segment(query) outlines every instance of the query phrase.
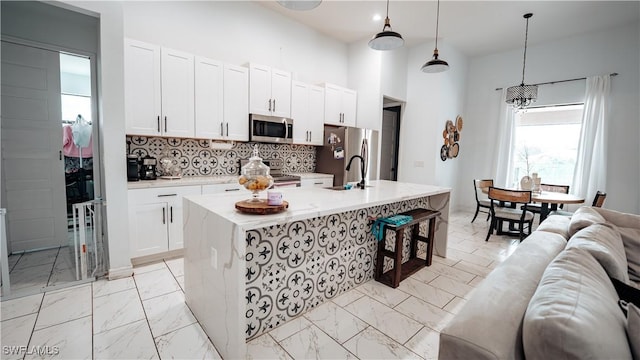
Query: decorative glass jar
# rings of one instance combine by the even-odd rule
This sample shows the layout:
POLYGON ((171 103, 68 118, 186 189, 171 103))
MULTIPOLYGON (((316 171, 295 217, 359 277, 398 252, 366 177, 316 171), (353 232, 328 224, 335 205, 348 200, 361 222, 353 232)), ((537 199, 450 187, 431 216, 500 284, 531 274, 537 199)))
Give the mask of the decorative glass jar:
POLYGON ((262 162, 262 158, 259 157, 257 145, 254 145, 253 154, 248 163, 241 168, 241 175, 238 181, 242 185, 248 190, 252 192, 252 199, 248 200, 251 202, 259 202, 259 193, 271 187, 274 183, 273 179, 270 175, 270 168, 262 162))

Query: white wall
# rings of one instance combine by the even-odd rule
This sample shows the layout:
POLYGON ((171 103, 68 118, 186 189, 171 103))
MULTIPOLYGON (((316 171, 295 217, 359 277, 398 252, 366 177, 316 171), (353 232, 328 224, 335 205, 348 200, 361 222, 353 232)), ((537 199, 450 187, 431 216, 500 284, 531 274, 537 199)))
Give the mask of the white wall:
POLYGON ((367 40, 355 42, 349 45, 348 58, 348 87, 357 90, 356 126, 360 128, 365 128, 378 130, 381 128, 382 116, 381 72, 381 56, 383 51, 373 50, 368 45, 368 38, 367 40))
MULTIPOLYGON (((639 129, 640 45, 638 22, 613 29, 562 39, 554 42, 528 47, 525 83, 535 83, 605 74, 616 72, 621 74, 612 79, 608 148, 607 191, 608 196, 604 207, 627 212, 640 213, 640 195, 638 189, 640 182, 640 166, 634 158, 640 154, 638 138, 639 129)), ((462 140, 465 144, 474 150, 461 157, 461 169, 457 189, 460 201, 458 206, 471 209, 474 205, 472 178, 493 178, 492 168, 496 142, 494 138, 496 133, 500 92, 494 88, 520 84, 522 67, 522 49, 491 55, 470 60, 465 123, 462 140)), ((577 94, 584 91, 584 85, 579 83, 539 86, 540 103, 553 103, 555 97, 559 103, 575 100, 577 94)))
POLYGON ((281 15, 269 10, 254 2, 242 1, 190 1, 130 2, 123 2, 125 21, 125 36, 135 39, 239 65, 254 62, 293 72, 293 79, 314 84, 328 82, 343 86, 347 86, 347 45, 332 39, 281 15))
MULTIPOLYGON (((455 121, 457 114, 465 118, 464 104, 467 70, 467 59, 455 49, 444 44, 439 47, 441 58, 449 63, 450 69, 446 72, 434 74, 423 73, 420 69, 425 62, 431 59, 434 43, 426 43, 409 49, 407 72, 407 101, 404 115, 401 119, 398 180, 403 181, 444 186, 454 188, 457 183, 460 165, 464 158, 476 150, 469 146, 466 140, 473 134, 465 128, 461 135, 459 157, 443 162, 440 158, 440 149, 443 144, 443 132, 446 120, 455 121)), ((453 203, 458 194, 454 191, 451 196, 453 203)))
POLYGON ((407 66, 409 50, 407 46, 391 51, 385 51, 381 53, 381 66, 382 70, 381 77, 381 86, 383 96, 391 97, 393 99, 402 101, 406 100, 407 94, 407 66))

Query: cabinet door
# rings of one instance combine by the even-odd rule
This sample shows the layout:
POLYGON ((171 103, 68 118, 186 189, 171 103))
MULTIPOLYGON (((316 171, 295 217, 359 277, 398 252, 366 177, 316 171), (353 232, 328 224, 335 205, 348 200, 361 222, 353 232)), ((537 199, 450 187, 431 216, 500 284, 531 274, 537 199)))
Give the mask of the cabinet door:
POLYGON ((310 145, 323 145, 324 135, 324 110, 325 93, 324 88, 317 86, 309 86, 309 116, 307 124, 308 131, 310 132, 310 145))
POLYGON ((126 133, 134 135, 157 136, 161 134, 160 120, 161 112, 161 90, 160 75, 161 71, 160 46, 153 45, 130 39, 125 39, 124 55, 125 59, 124 69, 125 77, 125 113, 126 133))
POLYGON ((199 138, 216 139, 220 139, 224 137, 223 118, 223 65, 221 62, 201 57, 196 57, 195 62, 195 136, 199 138))
POLYGON ((342 98, 343 125, 355 127, 356 123, 357 92, 349 89, 343 89, 342 98))
POLYGON ((271 78, 271 87, 272 109, 272 116, 291 118, 291 95, 292 91, 291 87, 292 83, 291 73, 282 70, 272 69, 271 78))
POLYGON ((162 62, 161 66, 162 80, 162 119, 161 123, 163 135, 167 136, 186 137, 194 137, 195 133, 194 126, 194 56, 190 54, 174 50, 162 48, 162 62))
POLYGON ((271 70, 269 67, 260 65, 250 64, 249 73, 249 92, 250 90, 249 101, 250 105, 249 112, 253 114, 271 115, 272 102, 271 93, 271 70))
POLYGON ((247 192, 244 187, 236 182, 237 183, 218 184, 202 185, 202 195, 212 194, 231 193, 235 194, 243 191, 247 192))
POLYGON ((249 118, 248 114, 249 104, 249 72, 247 68, 243 67, 224 64, 224 71, 224 131, 227 139, 239 141, 249 141, 249 118))
POLYGON ((309 85, 298 81, 292 81, 291 104, 291 116, 294 121, 293 134, 293 142, 297 144, 308 144, 310 140, 309 127, 308 125, 309 121, 309 85))
POLYGON ((319 188, 332 187, 333 185, 333 178, 331 177, 323 177, 321 178, 312 178, 302 179, 301 182, 301 187, 321 187, 319 188))
POLYGON ((129 215, 129 236, 131 257, 136 257, 149 255, 167 251, 168 238, 167 215, 167 202, 138 203, 135 201, 132 203, 130 198, 129 215))
POLYGON ((336 125, 342 125, 342 88, 334 85, 327 84, 325 87, 325 104, 324 123, 336 125))
POLYGON ((183 233, 184 229, 183 218, 184 220, 183 211, 183 197, 191 195, 200 195, 202 192, 200 186, 185 186, 183 187, 175 188, 174 196, 167 197, 167 221, 169 233, 168 250, 180 249, 184 247, 184 237, 183 233))

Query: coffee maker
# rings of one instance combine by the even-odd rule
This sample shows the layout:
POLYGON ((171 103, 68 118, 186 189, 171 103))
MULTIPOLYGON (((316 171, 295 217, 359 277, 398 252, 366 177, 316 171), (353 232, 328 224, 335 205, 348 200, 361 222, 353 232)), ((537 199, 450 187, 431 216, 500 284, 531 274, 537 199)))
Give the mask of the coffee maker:
POLYGON ((127 155, 127 180, 130 181, 139 181, 140 175, 140 162, 137 155, 130 154, 132 155, 127 155))
POLYGON ((149 155, 146 156, 141 159, 140 178, 142 180, 155 180, 156 178, 157 159, 149 155))

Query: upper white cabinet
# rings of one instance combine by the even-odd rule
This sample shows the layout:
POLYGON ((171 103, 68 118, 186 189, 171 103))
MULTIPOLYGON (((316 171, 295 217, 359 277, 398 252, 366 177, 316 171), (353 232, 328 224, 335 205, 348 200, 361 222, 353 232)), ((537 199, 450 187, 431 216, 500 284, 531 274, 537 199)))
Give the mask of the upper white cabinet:
POLYGON ((293 142, 298 144, 319 145, 323 145, 324 105, 324 88, 307 84, 299 81, 292 81, 291 108, 291 116, 294 121, 294 125, 293 142))
POLYGON ((125 107, 126 129, 127 134, 157 136, 194 137, 195 133, 194 118, 194 56, 184 52, 165 48, 130 39, 125 39, 125 107))
POLYGON ((224 140, 248 141, 248 70, 244 67, 229 65, 222 62, 201 57, 196 57, 195 64, 195 137, 224 140))
POLYGON ((250 101, 249 112, 255 114, 284 117, 291 118, 291 73, 266 66, 254 64, 249 64, 249 77, 250 101))
POLYGON ((328 124, 348 126, 356 127, 356 117, 357 95, 356 91, 331 84, 325 84, 325 118, 324 122, 328 124))

